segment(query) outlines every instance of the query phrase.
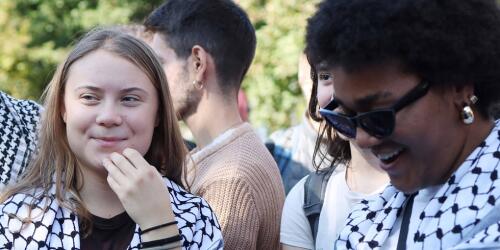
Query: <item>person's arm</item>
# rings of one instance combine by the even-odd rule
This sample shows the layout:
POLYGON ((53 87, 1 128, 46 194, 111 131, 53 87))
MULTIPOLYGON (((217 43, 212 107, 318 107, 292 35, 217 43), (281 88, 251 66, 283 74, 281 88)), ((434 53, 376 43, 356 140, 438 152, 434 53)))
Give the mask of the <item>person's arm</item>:
POLYGON ((0 233, 0 249, 8 249, 12 248, 13 238, 11 231, 9 227, 9 213, 12 211, 8 211, 5 206, 6 203, 0 205, 0 213, 1 211, 0 218, 0 231, 4 233, 0 233))
POLYGON ((308 250, 307 248, 303 248, 291 246, 285 244, 281 244, 282 250, 308 250))
POLYGON ((303 210, 304 192, 304 187, 305 177, 292 188, 286 198, 283 210, 281 221, 280 239, 283 249, 314 249, 315 244, 309 222, 303 210))
POLYGON ((260 225, 260 217, 252 195, 251 188, 244 182, 240 179, 233 179, 229 178, 214 182, 201 190, 199 194, 208 202, 216 214, 222 230, 224 241, 224 249, 256 249, 260 225))
POLYGON ((42 107, 33 101, 16 99, 0 91, 0 111, 2 122, 0 125, 0 136, 6 140, 0 140, 0 148, 4 148, 0 152, 0 190, 7 185, 16 183, 18 179, 27 168, 30 158, 36 150, 38 138, 38 130, 40 126, 40 115, 42 111, 42 107), (15 140, 11 138, 17 138, 15 140))
POLYGON ((487 249, 500 249, 500 221, 498 221, 491 224, 491 225, 475 234, 472 238, 466 240, 466 241, 459 244, 451 249, 452 250, 478 249, 486 250, 487 249))

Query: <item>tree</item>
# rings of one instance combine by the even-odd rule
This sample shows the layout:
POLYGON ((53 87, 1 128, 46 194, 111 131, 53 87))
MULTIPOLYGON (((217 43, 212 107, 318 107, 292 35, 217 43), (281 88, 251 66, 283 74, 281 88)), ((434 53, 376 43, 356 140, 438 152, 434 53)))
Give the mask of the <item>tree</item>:
POLYGON ((314 13, 318 0, 305 1, 301 0, 239 0, 240 5, 248 11, 250 17, 256 29, 257 37, 257 46, 256 57, 244 82, 243 87, 248 95, 251 106, 251 120, 257 125, 263 125, 273 130, 287 126, 300 121, 306 106, 297 82, 298 60, 304 48, 304 41, 306 20, 314 13))
POLYGON ((109 0, 105 1, 93 0, 86 1, 74 0, 17 0, 15 1, 0 1, 0 36, 2 40, 0 48, 0 89, 20 98, 38 99, 43 89, 50 80, 58 64, 68 52, 73 42, 86 32, 95 26, 100 25, 126 24, 132 22, 140 22, 156 6, 160 4, 161 0, 148 1, 136 0, 109 0))
MULTIPOLYGON (((28 0, 0 1, 0 36, 3 40, 0 44, 0 89, 19 98, 38 99, 43 89, 50 80, 57 66, 68 52, 74 41, 94 26, 101 25, 126 24, 132 22, 140 23, 155 7, 161 4, 164 0, 86 0, 28 0)), ((256 29, 257 37, 257 49, 255 59, 243 84, 251 105, 251 121, 258 126, 264 126, 273 130, 290 125, 299 121, 305 108, 305 103, 297 83, 297 67, 299 55, 303 49, 306 20, 315 11, 315 4, 320 0, 238 0, 239 4, 247 11, 256 29)))

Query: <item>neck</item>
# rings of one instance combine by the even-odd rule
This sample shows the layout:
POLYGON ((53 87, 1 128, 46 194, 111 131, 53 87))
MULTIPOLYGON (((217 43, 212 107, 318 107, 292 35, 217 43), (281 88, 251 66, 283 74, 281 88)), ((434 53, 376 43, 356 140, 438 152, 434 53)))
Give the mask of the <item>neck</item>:
POLYGON ((110 187, 107 181, 107 174, 105 170, 101 171, 95 170, 88 167, 82 167, 83 181, 83 186, 79 193, 82 200, 91 214, 104 218, 111 218, 125 211, 121 202, 115 193, 110 187))
POLYGON ((453 161, 452 167, 446 175, 442 177, 443 183, 452 175, 475 149, 487 138, 494 126, 494 121, 480 117, 478 115, 475 122, 470 125, 466 125, 466 130, 464 131, 465 137, 462 146, 458 155, 453 161))
POLYGON ((366 194, 370 194, 378 190, 389 183, 389 178, 387 174, 382 170, 377 167, 376 163, 376 159, 366 159, 370 157, 375 157, 370 154, 363 156, 357 147, 350 143, 351 156, 351 160, 346 172, 346 181, 349 187, 352 191, 366 194))
POLYGON ((203 97, 196 112, 185 119, 186 124, 189 128, 199 148, 203 148, 212 142, 218 136, 229 129, 235 127, 243 122, 240 116, 236 98, 227 101, 225 98, 214 93, 212 93, 210 98, 203 97))

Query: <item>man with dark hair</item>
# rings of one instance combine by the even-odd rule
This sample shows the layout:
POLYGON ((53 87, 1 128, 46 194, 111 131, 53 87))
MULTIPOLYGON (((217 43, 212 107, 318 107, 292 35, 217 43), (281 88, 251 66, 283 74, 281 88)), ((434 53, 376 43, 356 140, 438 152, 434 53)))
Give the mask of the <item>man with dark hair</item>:
POLYGON ((32 101, 18 100, 13 98, 5 93, 0 91, 0 191, 7 185, 12 184, 17 182, 21 175, 25 170, 31 157, 35 151, 37 143, 37 132, 39 124, 39 117, 42 109, 39 105, 32 101))
POLYGON ((162 62, 166 73, 178 118, 184 121, 191 131, 198 146, 192 153, 193 162, 187 166, 187 185, 191 186, 191 191, 205 198, 215 210, 223 231, 226 249, 279 249, 279 226, 284 197, 283 187, 276 164, 262 142, 249 124, 242 121, 238 111, 237 96, 241 83, 254 57, 256 42, 255 31, 245 12, 231 0, 169 0, 150 14, 145 23, 147 29, 154 32, 151 44, 162 62))

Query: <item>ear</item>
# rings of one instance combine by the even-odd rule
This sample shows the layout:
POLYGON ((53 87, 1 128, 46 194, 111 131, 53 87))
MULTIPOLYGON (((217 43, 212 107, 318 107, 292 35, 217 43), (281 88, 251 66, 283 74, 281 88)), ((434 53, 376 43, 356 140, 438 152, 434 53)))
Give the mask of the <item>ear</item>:
POLYGON ((204 48, 198 45, 194 45, 191 51, 191 60, 189 60, 190 66, 194 75, 194 80, 204 83, 205 77, 205 73, 207 70, 207 66, 209 54, 208 53, 204 48))
POLYGON ((467 84, 469 85, 459 86, 455 86, 451 87, 453 92, 452 94, 453 96, 454 103, 457 109, 461 111, 464 107, 465 106, 472 106, 473 102, 472 104, 471 98, 474 94, 474 88, 472 84, 467 84))

